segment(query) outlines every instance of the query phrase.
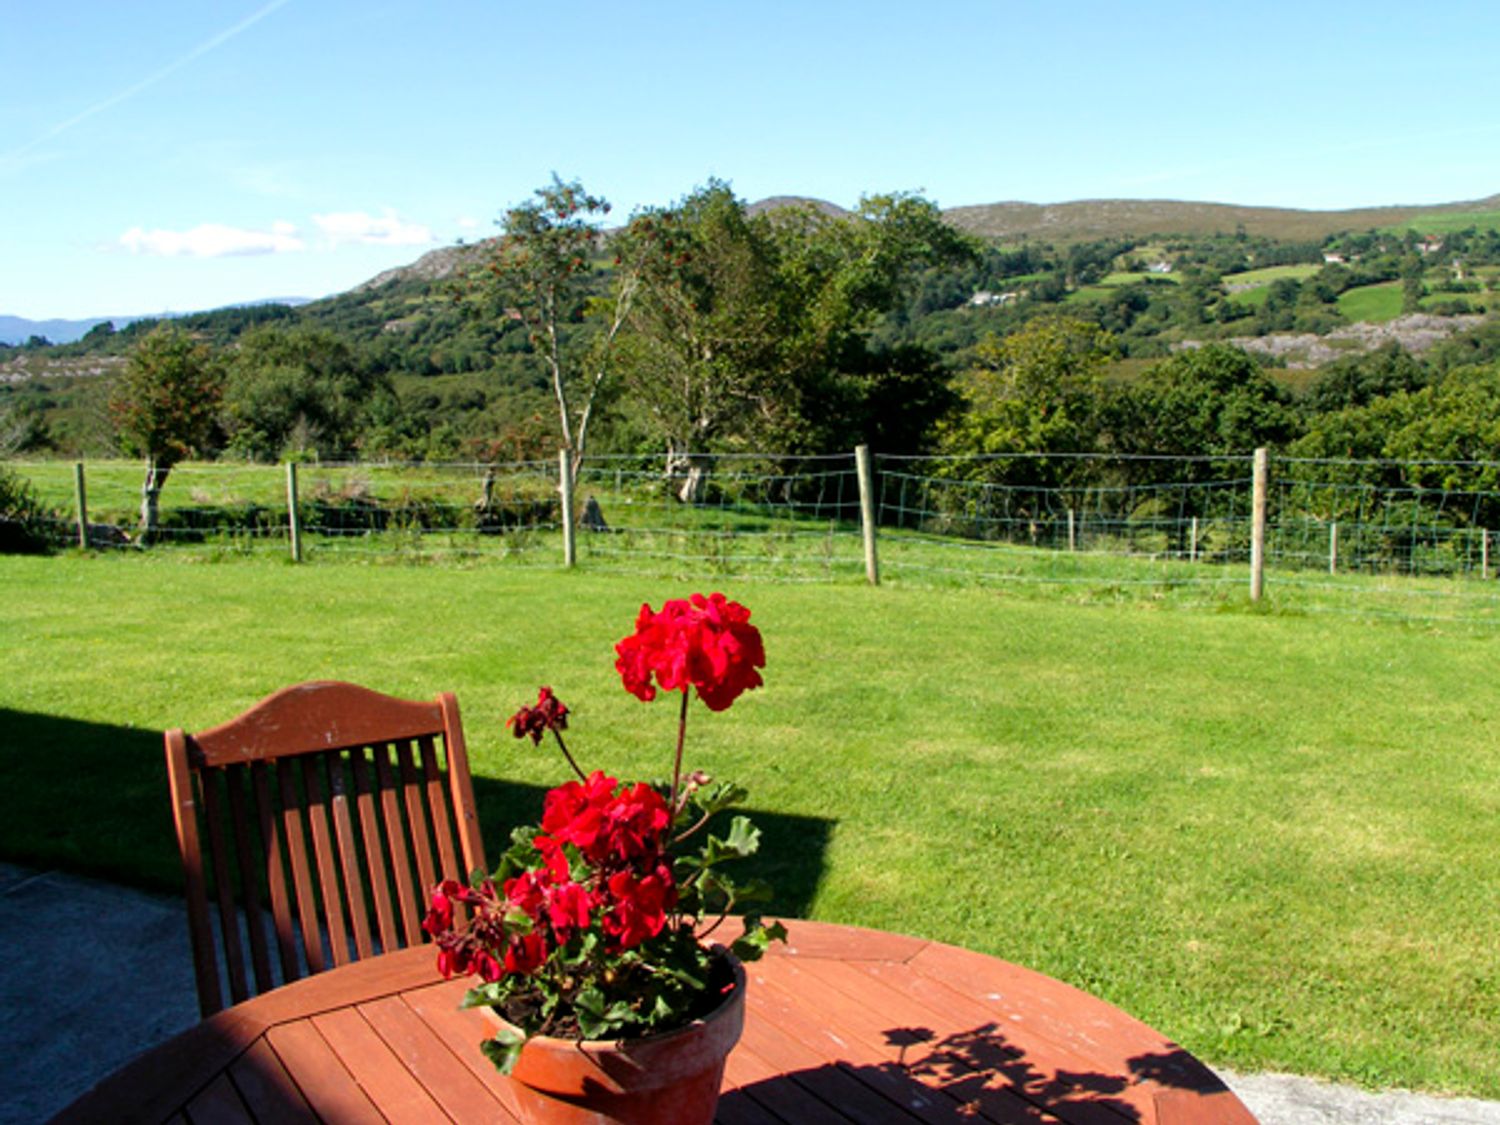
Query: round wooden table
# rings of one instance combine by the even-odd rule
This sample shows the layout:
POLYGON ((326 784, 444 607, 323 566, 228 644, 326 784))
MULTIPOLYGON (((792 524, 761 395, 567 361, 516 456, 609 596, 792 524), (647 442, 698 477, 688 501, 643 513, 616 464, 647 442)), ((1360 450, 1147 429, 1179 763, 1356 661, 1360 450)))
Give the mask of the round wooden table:
MULTIPOLYGON (((722 1123, 928 1122, 1253 1123, 1254 1117, 1205 1065, 1143 1023, 1093 996, 1035 972, 958 947, 865 929, 804 921, 788 923, 790 941, 747 969, 749 980, 745 1034, 729 1060, 718 1118, 722 1123)), ((511 1121, 509 1081, 498 1075, 477 1048, 486 1031, 480 1014, 457 1007, 467 982, 440 980, 430 945, 380 956, 287 985, 216 1015, 123 1067, 61 1112, 56 1122, 462 1122, 511 1121)))

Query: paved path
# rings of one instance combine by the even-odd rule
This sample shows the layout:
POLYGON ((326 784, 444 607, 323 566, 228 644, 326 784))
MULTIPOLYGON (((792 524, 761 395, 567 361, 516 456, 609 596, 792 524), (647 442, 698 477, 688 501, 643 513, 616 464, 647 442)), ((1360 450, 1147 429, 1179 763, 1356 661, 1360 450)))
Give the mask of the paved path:
MULTIPOLYGON (((114 886, 0 863, 0 948, 5 954, 0 975, 0 1057, 8 1061, 0 1102, 0 1125, 28 1125, 45 1119, 130 1058, 198 1021, 185 919, 179 901, 114 886)), ((1500 1125, 1500 1103, 1436 1098, 1400 1092, 1375 1094, 1298 1077, 1219 1073, 1265 1125, 1500 1125)))

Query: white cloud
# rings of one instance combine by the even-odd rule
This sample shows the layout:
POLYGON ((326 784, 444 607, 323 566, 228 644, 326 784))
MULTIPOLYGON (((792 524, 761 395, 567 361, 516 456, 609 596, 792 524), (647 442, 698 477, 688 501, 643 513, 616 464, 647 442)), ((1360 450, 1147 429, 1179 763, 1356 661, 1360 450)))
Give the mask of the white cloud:
POLYGON ((213 223, 201 224, 186 231, 146 230, 137 225, 120 236, 119 243, 133 253, 160 256, 220 257, 271 254, 303 251, 306 247, 293 224, 286 222, 275 222, 269 230, 252 230, 213 223))
POLYGON ((377 217, 364 212, 341 212, 313 215, 313 221, 334 245, 349 243, 390 246, 407 246, 426 245, 435 241, 431 229, 424 225, 402 221, 392 209, 387 208, 382 216, 377 217))
POLYGON ((480 220, 470 216, 466 215, 461 217, 457 221, 457 225, 461 230, 468 231, 477 230, 481 225, 480 220))

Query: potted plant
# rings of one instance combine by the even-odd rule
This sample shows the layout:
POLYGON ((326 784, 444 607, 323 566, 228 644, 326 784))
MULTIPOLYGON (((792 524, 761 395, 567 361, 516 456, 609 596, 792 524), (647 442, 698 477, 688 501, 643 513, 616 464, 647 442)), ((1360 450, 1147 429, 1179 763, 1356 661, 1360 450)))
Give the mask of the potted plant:
POLYGON ((745 789, 683 768, 686 727, 693 694, 711 711, 726 710, 744 691, 759 687, 766 655, 747 608, 716 593, 641 607, 634 631, 616 644, 616 666, 626 690, 648 703, 661 691, 680 696, 671 777, 658 783, 623 782, 600 771, 583 772, 564 740, 569 710, 548 686, 507 721, 513 733, 539 744, 549 732, 577 777, 546 794, 540 825, 515 829, 510 847, 491 876, 476 875, 468 887, 450 879, 434 888, 424 927, 438 946, 438 967, 445 977, 473 974, 479 981, 463 1004, 492 1011, 497 1031, 481 1047, 501 1072, 514 1078, 519 1109, 534 1121, 712 1121, 725 1059, 742 1025, 745 981, 740 962, 757 958, 785 932, 779 923, 764 923, 753 908, 770 893, 759 881, 735 882, 721 865, 756 852, 760 834, 745 816, 735 815, 724 837, 708 831, 711 818, 745 800, 745 789), (726 942, 719 929, 730 912, 743 915, 741 932, 726 942))

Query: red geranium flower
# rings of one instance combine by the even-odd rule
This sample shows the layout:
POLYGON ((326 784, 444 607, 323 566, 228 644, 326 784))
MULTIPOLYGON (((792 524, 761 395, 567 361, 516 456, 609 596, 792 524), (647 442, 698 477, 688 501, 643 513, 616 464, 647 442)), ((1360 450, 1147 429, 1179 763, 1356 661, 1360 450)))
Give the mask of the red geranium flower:
POLYGON ((628 869, 616 873, 608 880, 608 889, 614 905, 604 919, 604 931, 613 938, 619 949, 629 949, 660 933, 666 922, 666 911, 676 900, 669 870, 662 867, 643 878, 638 878, 628 869))
POLYGON ((514 737, 519 738, 529 734, 535 745, 539 745, 546 730, 561 731, 566 729, 569 710, 554 694, 550 686, 541 686, 536 707, 523 707, 507 720, 507 725, 511 727, 514 737))
POLYGON ((637 619, 635 632, 618 642, 616 667, 627 690, 648 703, 655 698, 656 689, 675 691, 695 687, 704 703, 713 711, 726 710, 742 692, 763 684, 758 669, 765 666, 764 650, 759 630, 749 623, 750 611, 741 604, 727 600, 722 592, 666 601, 659 613, 644 604, 637 619))

